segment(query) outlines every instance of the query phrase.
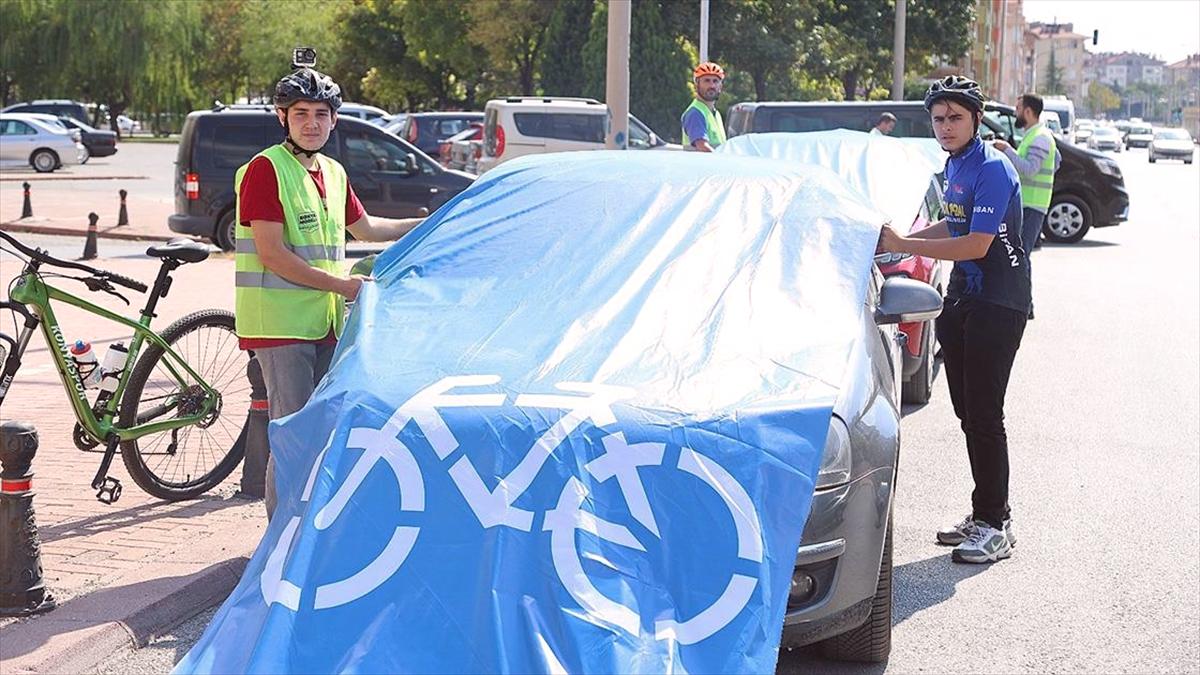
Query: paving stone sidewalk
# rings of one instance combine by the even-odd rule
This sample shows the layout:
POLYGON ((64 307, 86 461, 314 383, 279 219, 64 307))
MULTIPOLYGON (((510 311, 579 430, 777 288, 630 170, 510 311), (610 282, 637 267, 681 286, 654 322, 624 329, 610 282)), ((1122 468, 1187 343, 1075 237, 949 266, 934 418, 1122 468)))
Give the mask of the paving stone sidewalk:
MULTIPOLYGON (((141 492, 117 457, 110 474, 123 482, 124 494, 113 506, 97 502, 89 485, 102 455, 80 452, 72 443, 73 415, 41 335, 32 341, 0 414, 4 418, 35 423, 41 444, 33 464, 36 518, 40 533, 45 582, 58 601, 60 608, 38 617, 0 622, 0 672, 78 672, 94 668, 113 648, 141 642, 206 608, 228 593, 261 535, 266 523, 262 503, 232 497, 242 472, 239 466, 226 482, 199 500, 167 503, 141 492)), ((201 308, 233 308, 233 257, 219 253, 203 263, 184 266, 177 270, 170 294, 161 301, 154 327, 160 331, 179 317, 201 308)), ((57 313, 66 340, 88 339, 99 352, 116 340, 128 340, 128 329, 64 305, 57 313)), ((93 260, 92 264, 150 283, 159 268, 156 259, 93 260)), ((144 296, 132 295, 133 308, 102 294, 89 294, 65 281, 62 287, 76 290, 98 304, 128 316, 136 315, 144 296)), ((0 256, 6 281, 15 270, 12 257, 0 256)), ((5 332, 13 330, 6 317, 2 317, 5 332)))

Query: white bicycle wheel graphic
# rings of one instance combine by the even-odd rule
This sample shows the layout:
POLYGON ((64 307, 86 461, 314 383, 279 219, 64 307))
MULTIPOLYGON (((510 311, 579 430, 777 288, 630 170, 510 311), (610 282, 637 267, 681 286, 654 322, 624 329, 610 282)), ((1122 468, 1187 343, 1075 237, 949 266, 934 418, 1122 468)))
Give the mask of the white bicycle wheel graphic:
MULTIPOLYGON (((572 476, 563 489, 555 508, 545 514, 544 529, 550 532, 552 561, 560 581, 575 601, 594 619, 635 636, 640 634, 640 618, 634 610, 602 594, 588 578, 576 544, 576 531, 586 532, 606 541, 643 552, 645 548, 627 527, 602 519, 582 507, 590 495, 585 483, 572 476)), ((657 467, 662 465, 666 445, 658 443, 628 444, 621 433, 604 437, 605 454, 584 466, 589 474, 599 482, 616 479, 635 520, 656 536, 661 537, 643 485, 637 472, 639 467, 657 467)), ((717 462, 684 446, 674 468, 698 478, 716 493, 729 511, 736 529, 738 558, 758 564, 763 560, 762 527, 753 503, 744 488, 717 462)), ((683 645, 691 645, 707 639, 729 624, 748 605, 757 585, 757 579, 734 572, 720 596, 704 610, 689 618, 658 620, 655 624, 655 639, 675 641, 683 645)))

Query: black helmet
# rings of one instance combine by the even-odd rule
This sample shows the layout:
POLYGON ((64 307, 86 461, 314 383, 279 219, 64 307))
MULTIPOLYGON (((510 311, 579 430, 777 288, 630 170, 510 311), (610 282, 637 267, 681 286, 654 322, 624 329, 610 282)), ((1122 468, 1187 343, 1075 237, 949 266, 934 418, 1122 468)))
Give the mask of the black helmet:
POLYGON ((949 75, 931 84, 925 95, 924 102, 925 109, 929 111, 934 103, 942 99, 949 99, 966 105, 978 113, 983 111, 985 100, 981 89, 977 82, 966 77, 957 75, 949 75))
POLYGON ((280 80, 275 87, 274 103, 277 107, 287 108, 297 101, 326 102, 334 112, 341 106, 342 102, 340 87, 328 76, 310 68, 300 68, 280 80))

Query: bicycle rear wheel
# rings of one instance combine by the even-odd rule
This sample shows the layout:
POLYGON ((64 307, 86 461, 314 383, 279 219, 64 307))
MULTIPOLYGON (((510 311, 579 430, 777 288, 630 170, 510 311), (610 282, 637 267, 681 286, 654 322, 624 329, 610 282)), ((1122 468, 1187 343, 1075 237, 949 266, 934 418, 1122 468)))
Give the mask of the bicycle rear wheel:
MULTIPOLYGON (((221 483, 241 461, 244 453, 243 435, 250 404, 250 385, 245 375, 250 353, 240 349, 232 313, 218 310, 204 310, 179 319, 162 333, 163 340, 206 382, 221 395, 219 404, 210 415, 197 424, 121 442, 122 459, 133 480, 150 495, 171 501, 195 498, 221 483)), ((174 370, 188 381, 180 382, 166 366, 167 359, 162 348, 152 344, 139 359, 131 374, 120 408, 120 425, 125 428, 188 414, 203 401, 204 391, 178 366, 174 370)))

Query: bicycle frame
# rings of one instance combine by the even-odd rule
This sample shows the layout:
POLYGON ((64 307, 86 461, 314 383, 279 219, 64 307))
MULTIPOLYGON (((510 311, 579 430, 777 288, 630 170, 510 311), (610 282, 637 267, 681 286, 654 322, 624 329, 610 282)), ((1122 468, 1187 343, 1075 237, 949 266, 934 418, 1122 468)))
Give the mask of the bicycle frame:
POLYGON ((107 442, 112 435, 121 441, 132 440, 151 434, 196 424, 206 417, 217 404, 220 395, 156 333, 150 329, 154 303, 159 296, 165 274, 160 273, 159 281, 152 289, 149 303, 137 322, 47 284, 35 272, 26 268, 10 292, 10 299, 32 310, 34 318, 27 317, 24 329, 16 341, 16 349, 8 358, 20 358, 37 323, 47 344, 77 420, 86 432, 99 442, 107 442), (53 301, 62 302, 132 329, 134 333, 117 387, 99 418, 93 411, 87 392, 69 352, 51 305, 53 301), (205 400, 197 413, 123 428, 115 424, 114 418, 141 349, 148 342, 164 350, 163 364, 181 388, 187 386, 187 375, 206 392, 205 400))

